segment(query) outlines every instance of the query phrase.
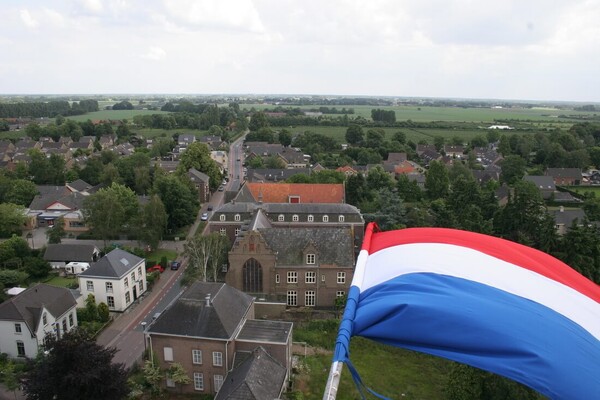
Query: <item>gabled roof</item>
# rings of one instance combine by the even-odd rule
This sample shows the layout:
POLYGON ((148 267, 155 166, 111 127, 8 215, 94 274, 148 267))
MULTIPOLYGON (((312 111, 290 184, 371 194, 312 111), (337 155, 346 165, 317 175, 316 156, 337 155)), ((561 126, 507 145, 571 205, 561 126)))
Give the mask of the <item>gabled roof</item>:
POLYGON ((540 190, 549 190, 554 191, 556 188, 553 178, 549 176, 528 175, 523 177, 523 180, 531 182, 540 190))
POLYGON ((206 174, 199 171, 194 168, 190 168, 188 172, 188 175, 192 178, 196 178, 191 180, 193 180, 198 179, 197 180, 202 182, 209 183, 210 178, 206 174))
POLYGON ((73 261, 86 262, 94 262, 94 254, 98 252, 98 248, 96 246, 88 244, 48 244, 47 248, 44 254, 44 260, 51 261, 62 261, 69 262, 73 261))
POLYGON ((555 178, 569 178, 582 179, 582 174, 581 169, 575 168, 548 168, 545 173, 545 175, 554 177, 555 178))
POLYGON ((82 208, 85 195, 75 192, 67 192, 65 195, 64 188, 54 192, 50 192, 43 194, 36 195, 30 204, 28 208, 32 210, 46 210, 54 204, 59 203, 71 210, 76 210, 82 208))
POLYGON ((38 324, 41 318, 42 309, 46 308, 50 314, 56 318, 62 315, 72 308, 76 306, 76 301, 69 289, 39 283, 24 291, 18 295, 0 304, 0 320, 19 321, 24 321, 28 326, 32 333, 36 332, 38 324))
POLYGON ((579 208, 575 209, 565 209, 562 207, 558 209, 550 211, 554 218, 556 225, 563 225, 568 228, 572 225, 573 221, 577 219, 578 224, 581 225, 583 224, 586 217, 584 210, 579 208))
POLYGON ((245 293, 223 283, 194 282, 169 308, 162 312, 158 318, 148 329, 149 334, 161 334, 231 340, 242 323, 249 309, 253 304, 253 298, 245 293))
POLYGON ((279 399, 283 390, 287 373, 286 369, 265 351, 265 349, 260 346, 253 351, 251 355, 235 353, 235 358, 245 357, 245 360, 227 374, 222 386, 214 400, 256 400, 279 399))
POLYGON ((88 189, 92 188, 92 185, 86 182, 81 179, 78 179, 74 181, 66 184, 66 185, 69 189, 73 189, 74 191, 81 192, 87 191, 88 189))
POLYGON ((116 248, 101 258, 97 263, 92 264, 90 268, 80 274, 79 277, 83 276, 109 278, 120 278, 127 274, 138 264, 143 261, 143 259, 122 249, 116 248))
POLYGON ((299 197, 299 203, 344 203, 345 197, 343 184, 299 184, 277 183, 258 183, 248 182, 240 191, 247 190, 254 200, 264 203, 286 203, 290 202, 290 197, 299 197))
POLYGON ((384 162, 389 163, 400 163, 407 160, 407 154, 404 152, 390 152, 386 161, 384 162))
POLYGON ((354 237, 350 228, 302 227, 295 227, 293 228, 270 228, 258 230, 269 246, 277 255, 277 263, 281 266, 291 266, 304 265, 305 263, 303 251, 307 246, 312 244, 317 250, 318 263, 322 265, 336 265, 342 267, 354 267, 354 237), (335 242, 335 246, 331 245, 335 242))
POLYGON ((218 214, 231 213, 254 213, 257 209, 262 209, 272 221, 277 221, 278 214, 294 213, 295 214, 320 214, 337 215, 342 214, 346 215, 353 214, 362 219, 360 212, 356 207, 345 203, 271 203, 261 204, 250 202, 236 202, 227 203, 215 210, 212 216, 213 220, 218 221, 218 214))
POLYGON ((286 344, 290 340, 293 324, 292 322, 265 320, 247 320, 237 337, 238 340, 247 341, 258 341, 266 343, 273 343, 286 344))

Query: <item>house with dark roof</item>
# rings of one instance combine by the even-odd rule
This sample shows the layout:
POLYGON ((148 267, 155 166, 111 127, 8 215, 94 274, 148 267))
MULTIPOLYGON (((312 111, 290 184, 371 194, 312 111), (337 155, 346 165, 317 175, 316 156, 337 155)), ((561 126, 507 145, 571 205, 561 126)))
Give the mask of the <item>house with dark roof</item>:
POLYGON ((146 291, 146 277, 145 260, 124 250, 117 248, 107 254, 78 276, 79 286, 83 299, 87 299, 89 294, 94 295, 97 303, 106 303, 110 311, 123 312, 146 291))
POLYGON ((38 352, 42 348, 45 338, 50 335, 60 336, 64 333, 69 331, 77 326, 76 301, 69 289, 38 283, 8 300, 0 304, 0 352, 8 354, 11 358, 35 358, 38 352))
POLYGON ((51 264, 53 268, 64 268, 66 264, 71 262, 86 263, 92 263, 97 261, 101 252, 95 245, 87 244, 65 244, 61 243, 59 244, 48 244, 45 252, 43 258, 51 264))
POLYGON ((65 186, 72 192, 82 193, 84 195, 89 195, 88 191, 92 189, 93 187, 94 186, 86 182, 81 179, 74 180, 76 181, 66 183, 65 186))
POLYGON ((542 198, 546 200, 551 198, 553 194, 557 190, 553 178, 550 176, 545 176, 527 175, 523 177, 524 181, 530 182, 534 184, 536 188, 540 191, 542 198))
POLYGON ((337 297, 345 297, 353 277, 355 257, 355 239, 353 230, 346 227, 268 227, 258 214, 249 229, 237 237, 229 254, 229 268, 226 275, 227 284, 258 297, 285 303, 289 307, 321 307, 332 308, 337 297))
POLYGON ((58 218, 64 218, 65 222, 64 228, 66 232, 76 232, 87 231, 88 229, 84 222, 83 214, 81 211, 85 195, 78 192, 72 192, 65 186, 37 186, 39 194, 35 196, 28 208, 32 214, 36 214, 36 219, 37 227, 52 227, 58 218))
POLYGON ((565 235, 575 222, 578 226, 583 226, 586 219, 586 216, 584 210, 579 208, 573 209, 565 209, 562 205, 557 209, 548 211, 554 217, 556 230, 559 235, 565 235))
MULTIPOLYGON (((243 393, 243 383, 260 377, 263 389, 254 393, 259 394, 281 393, 282 388, 289 379, 291 368, 292 322, 255 320, 254 298, 228 285, 221 283, 195 282, 186 290, 149 325, 145 334, 150 349, 156 353, 161 368, 167 368, 174 362, 181 363, 192 379, 192 382, 177 389, 175 383, 167 376, 164 382, 167 390, 180 391, 187 393, 215 394, 225 387, 225 393, 243 393)), ((223 398, 237 398, 228 396, 223 398)), ((271 397, 257 397, 263 399, 271 397)))
POLYGON ((199 171, 194 168, 190 168, 188 172, 188 176, 190 180, 198 192, 198 198, 201 203, 208 202, 210 197, 210 188, 209 186, 210 180, 209 176, 199 171))
POLYGON ((555 185, 577 185, 581 184, 582 180, 582 173, 581 169, 577 168, 548 168, 545 173, 546 176, 551 176, 554 181, 555 185))
POLYGON ((246 354, 237 351, 234 363, 234 367, 227 375, 221 388, 217 394, 214 400, 222 400, 245 399, 251 400, 276 399, 282 398, 286 383, 286 370, 277 360, 270 356, 261 345, 253 351, 246 354))

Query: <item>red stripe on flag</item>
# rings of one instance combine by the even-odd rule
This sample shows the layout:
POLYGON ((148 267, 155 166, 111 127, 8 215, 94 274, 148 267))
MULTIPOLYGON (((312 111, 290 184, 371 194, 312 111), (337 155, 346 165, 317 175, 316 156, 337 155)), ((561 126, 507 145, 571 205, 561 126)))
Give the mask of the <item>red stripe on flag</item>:
MULTIPOLYGON (((417 243, 439 243, 466 247, 489 255, 510 263, 532 271, 569 287, 600 303, 600 289, 598 285, 583 276, 563 262, 541 251, 507 240, 477 233, 459 230, 442 228, 413 228, 375 233, 368 225, 362 248, 372 254, 380 250, 399 245, 417 243)), ((427 258, 427 253, 422 255, 427 258)))

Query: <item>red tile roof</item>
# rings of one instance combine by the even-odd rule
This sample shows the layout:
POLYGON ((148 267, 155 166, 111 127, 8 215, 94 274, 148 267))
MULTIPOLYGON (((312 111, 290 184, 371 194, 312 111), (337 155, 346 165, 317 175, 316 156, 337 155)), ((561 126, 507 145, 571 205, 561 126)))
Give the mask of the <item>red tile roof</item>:
POLYGON ((254 198, 265 203, 290 203, 290 197, 299 197, 299 203, 345 203, 345 197, 343 184, 299 184, 277 183, 246 183, 254 198))

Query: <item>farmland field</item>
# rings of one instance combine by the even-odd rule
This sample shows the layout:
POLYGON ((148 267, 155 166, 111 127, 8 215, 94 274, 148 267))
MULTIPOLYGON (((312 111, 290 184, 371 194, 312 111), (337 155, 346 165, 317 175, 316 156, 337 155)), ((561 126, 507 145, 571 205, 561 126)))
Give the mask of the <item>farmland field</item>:
POLYGON ((130 121, 137 115, 144 115, 161 114, 168 113, 163 111, 153 110, 103 110, 95 112, 87 113, 82 115, 72 116, 66 117, 79 122, 83 122, 89 119, 92 120, 121 120, 126 119, 130 121))

